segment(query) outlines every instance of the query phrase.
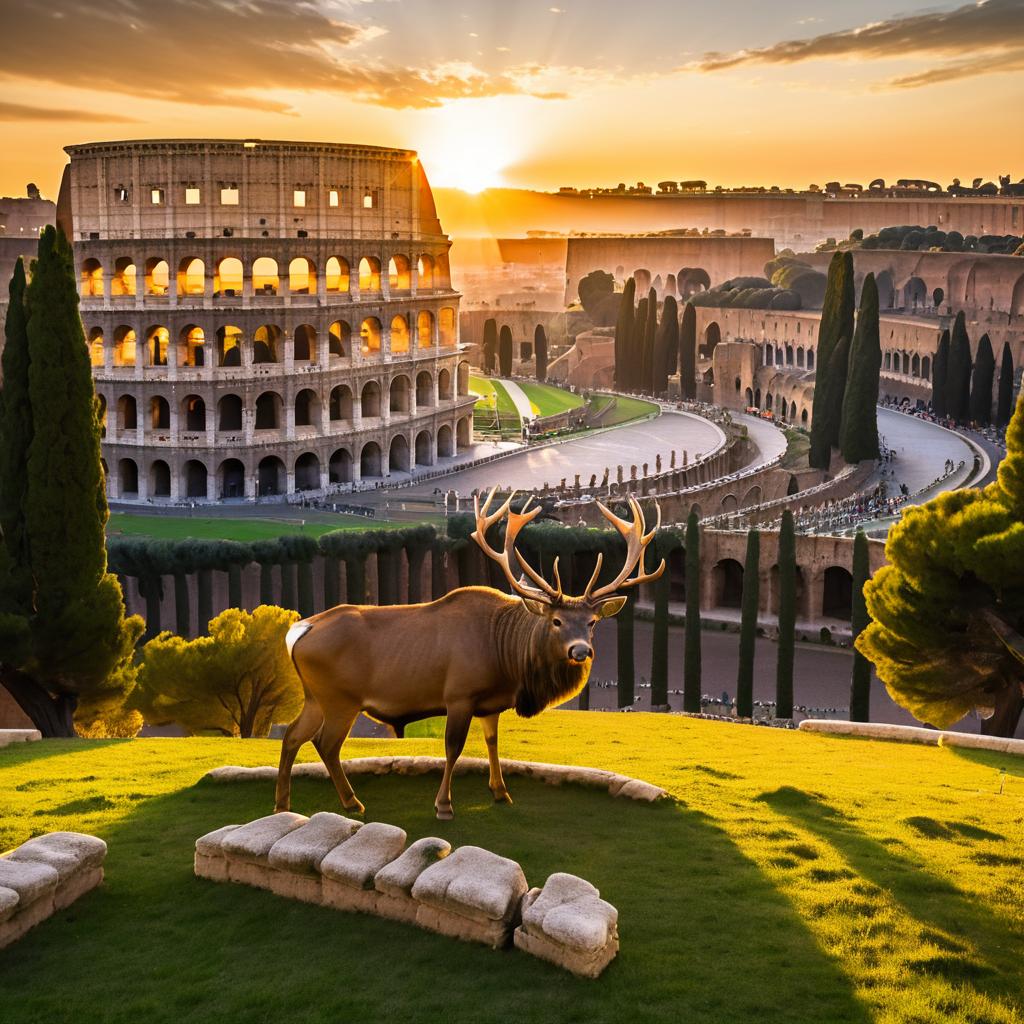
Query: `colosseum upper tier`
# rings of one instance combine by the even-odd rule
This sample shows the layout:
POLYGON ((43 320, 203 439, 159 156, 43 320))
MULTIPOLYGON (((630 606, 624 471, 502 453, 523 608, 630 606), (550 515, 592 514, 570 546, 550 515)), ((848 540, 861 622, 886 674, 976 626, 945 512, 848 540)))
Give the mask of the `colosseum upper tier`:
POLYGON ((412 151, 337 144, 217 140, 157 140, 71 146, 58 202, 58 221, 74 243, 83 319, 105 423, 103 446, 110 498, 122 501, 208 501, 337 492, 356 484, 443 463, 472 442, 472 398, 468 393, 468 365, 458 349, 458 295, 451 288, 448 249, 425 173, 412 151))

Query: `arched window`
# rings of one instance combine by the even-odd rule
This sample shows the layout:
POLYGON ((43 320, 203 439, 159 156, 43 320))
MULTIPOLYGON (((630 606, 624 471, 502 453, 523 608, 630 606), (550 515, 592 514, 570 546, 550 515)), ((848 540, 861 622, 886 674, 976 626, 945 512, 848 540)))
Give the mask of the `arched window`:
POLYGON ((137 495, 138 491, 138 467, 134 460, 130 459, 122 459, 119 463, 119 488, 121 496, 137 495))
POLYGON ((280 429, 282 418, 281 414, 283 406, 281 396, 274 392, 265 392, 257 398, 255 409, 255 421, 254 426, 256 430, 280 429))
POLYGON ((136 296, 136 268, 130 257, 119 257, 115 263, 114 275, 111 280, 111 293, 112 297, 131 296, 136 296))
POLYGON ((805 361, 804 357, 805 355, 803 347, 798 346, 796 350, 796 366, 803 369, 805 361))
POLYGON ((457 451, 464 451, 470 447, 472 439, 472 416, 465 416, 458 420, 456 428, 456 435, 457 451))
POLYGON ((150 497, 169 497, 171 493, 171 477, 170 468, 165 460, 155 460, 150 466, 150 497))
POLYGON ((104 293, 103 271, 102 266, 96 258, 88 258, 81 264, 81 297, 102 297, 104 293))
POLYGON ((408 323, 405 317, 401 315, 396 315, 392 320, 390 328, 390 349, 393 354, 407 354, 409 351, 409 343, 410 341, 408 323))
POLYGON ((397 253, 389 261, 388 271, 389 283, 389 289, 392 293, 397 292, 411 290, 411 266, 408 257, 397 253))
POLYGON ((299 391, 296 396, 294 410, 294 422, 296 427, 318 427, 320 419, 320 405, 318 397, 314 391, 307 388, 299 391))
POLYGON ((194 325, 186 325, 179 334, 179 360, 178 365, 182 367, 203 367, 205 363, 205 334, 202 328, 194 325))
POLYGON ((381 292, 381 261, 373 257, 363 257, 359 264, 359 291, 364 294, 381 292))
POLYGON ((807 369, 812 370, 814 369, 815 361, 815 354, 814 350, 809 349, 807 352, 807 369))
POLYGON ((452 388, 452 377, 450 371, 443 367, 438 374, 438 396, 440 401, 451 401, 453 397, 452 388))
POLYGON ((182 408, 185 430, 191 433, 206 432, 206 409, 205 402, 201 396, 191 395, 185 398, 182 403, 182 408))
POLYGON ((315 453, 307 452, 299 456, 294 465, 294 489, 297 491, 316 490, 320 488, 320 465, 319 460, 315 453))
POLYGON ((180 260, 177 276, 177 293, 179 298, 189 296, 202 296, 205 291, 205 264, 200 258, 186 258, 180 260))
POLYGON ((124 395, 119 398, 117 408, 117 422, 119 430, 137 430, 137 406, 136 399, 130 395, 124 395))
POLYGON ((420 349, 429 349, 433 347, 434 343, 434 318, 432 313, 428 311, 420 311, 417 317, 417 347, 420 349))
POLYGON ((382 330, 380 321, 373 316, 363 321, 360 328, 361 350, 363 355, 380 352, 382 330))
POLYGON ((218 414, 217 427, 218 431, 229 432, 241 431, 243 427, 243 405, 242 400, 238 395, 229 394, 222 396, 218 403, 218 414))
POLYGON ((437 438, 437 455, 439 458, 450 457, 454 454, 452 428, 447 424, 442 426, 438 429, 437 438))
POLYGON ((192 498, 208 498, 208 473, 206 465, 197 460, 190 460, 185 463, 184 470, 185 496, 192 498))
POLYGON ((153 396, 150 400, 150 427, 154 430, 170 430, 170 410, 168 400, 161 396, 153 396))
POLYGON ((380 446, 372 441, 365 444, 360 455, 360 470, 362 478, 382 476, 382 459, 380 446))
POLYGON ((329 359, 349 358, 351 354, 351 327, 346 321, 336 321, 329 326, 329 359))
POLYGON ((438 320, 439 342, 442 347, 452 347, 456 346, 457 336, 455 317, 455 310, 451 307, 444 307, 439 311, 438 320))
POLYGON ((88 342, 90 357, 90 362, 93 367, 102 367, 104 364, 104 339, 102 328, 96 327, 90 330, 88 342))
POLYGON ((221 490, 220 498, 235 498, 244 496, 245 476, 244 466, 240 460, 231 458, 222 462, 218 472, 221 490))
POLYGON ((433 464, 433 458, 431 437, 429 431, 424 430, 417 434, 415 442, 415 462, 417 466, 428 466, 433 464))
POLYGON ((327 261, 325 269, 325 284, 327 293, 347 293, 350 289, 350 269, 348 261, 343 258, 331 256, 327 261))
POLYGON ((244 284, 243 278, 244 272, 242 261, 236 257, 225 257, 217 263, 214 279, 214 296, 235 298, 242 295, 244 284))
POLYGON ((352 455, 346 448, 340 448, 331 455, 329 462, 329 482, 333 484, 339 484, 352 483, 352 455))
POLYGON ((315 328, 308 324, 302 324, 297 327, 294 333, 293 346, 293 362, 316 362, 317 350, 317 337, 315 328))
POLYGON ((227 325, 217 329, 217 346, 218 366, 225 367, 240 367, 242 360, 242 332, 240 328, 231 325, 227 325))
POLYGON ((160 326, 151 326, 147 332, 146 341, 149 366, 167 366, 169 333, 166 327, 160 326))
POLYGON ((418 288, 425 290, 431 290, 435 287, 434 282, 434 261, 431 256, 424 254, 419 257, 417 268, 418 288))
POLYGON ((268 257, 258 257, 253 261, 252 271, 253 291, 255 295, 277 295, 279 288, 279 281, 278 266, 276 260, 268 257))
POLYGON ((169 284, 169 268, 166 260, 156 257, 152 257, 146 260, 145 275, 145 291, 146 295, 161 296, 168 294, 169 284))
POLYGON ((381 390, 378 382, 371 380, 364 385, 361 392, 361 415, 363 419, 380 417, 381 413, 381 390))
POLYGON ((317 288, 315 265, 305 257, 296 257, 289 263, 289 292, 293 294, 316 294, 317 288))
POLYGON ((341 384, 333 388, 330 394, 329 415, 331 421, 351 421, 353 413, 353 397, 351 387, 341 384))
POLYGON ((411 385, 408 377, 404 375, 398 375, 392 381, 390 387, 390 396, 389 407, 391 412, 406 413, 410 412, 410 403, 411 385))
POLYGON ((277 363, 281 360, 279 348, 281 336, 281 331, 276 325, 263 325, 255 331, 253 342, 253 364, 272 363, 277 363))
POLYGON ((417 408, 423 408, 434 405, 434 396, 433 381, 429 371, 422 371, 417 375, 416 382, 416 402, 417 408))
POLYGON ((408 472, 410 468, 410 454, 408 440, 404 435, 398 434, 392 439, 389 450, 389 472, 408 472))

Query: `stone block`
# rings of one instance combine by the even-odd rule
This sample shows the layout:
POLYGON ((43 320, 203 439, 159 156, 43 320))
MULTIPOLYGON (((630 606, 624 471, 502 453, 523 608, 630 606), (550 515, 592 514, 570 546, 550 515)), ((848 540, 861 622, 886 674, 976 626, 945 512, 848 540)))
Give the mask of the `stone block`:
POLYGON ((281 871, 310 874, 319 872, 321 862, 328 853, 353 835, 363 826, 361 822, 331 812, 319 812, 311 816, 308 821, 279 839, 270 849, 267 860, 270 866, 281 871))
POLYGON ((597 978, 617 955, 618 942, 593 955, 584 955, 560 945, 544 937, 531 934, 520 927, 515 929, 513 939, 515 947, 520 950, 585 978, 597 978))
POLYGON ((52 915, 54 908, 53 898, 48 896, 39 899, 25 907, 21 908, 15 915, 0 924, 0 950, 18 940, 32 928, 52 915))
POLYGON ((379 870, 374 879, 374 886, 377 891, 396 898, 409 898, 414 884, 421 873, 428 867, 451 853, 451 845, 445 840, 433 837, 418 839, 399 856, 379 870))
POLYGON ((208 857, 216 857, 223 858, 224 854, 222 847, 222 841, 228 834, 240 828, 240 825, 230 824, 215 830, 197 839, 195 845, 196 853, 208 857))
POLYGON ((14 861, 29 861, 51 865, 57 872, 61 886, 80 872, 101 867, 107 852, 107 844, 99 837, 73 832, 54 832, 28 840, 10 854, 8 859, 14 861))
POLYGON ((270 850, 278 840, 310 820, 302 815, 292 812, 280 812, 256 820, 231 831, 221 839, 221 848, 230 861, 245 861, 253 864, 266 865, 270 850))
POLYGON ((359 888, 337 879, 325 876, 321 880, 321 901, 324 906, 343 911, 373 914, 377 912, 378 900, 381 894, 372 889, 359 888))
POLYGON ((477 942, 498 949, 508 945, 511 928, 510 922, 498 920, 485 920, 473 919, 447 909, 418 902, 416 913, 416 924, 427 930, 465 941, 477 942))
POLYGON ((219 853, 212 855, 206 855, 196 850, 194 857, 194 874, 198 877, 218 882, 229 882, 228 863, 226 858, 219 853))
POLYGON ((17 909, 19 901, 19 896, 16 891, 5 886, 0 886, 0 923, 2 923, 14 915, 17 909))
POLYGON ((66 881, 59 884, 54 896, 54 910, 64 909, 69 906, 84 894, 99 886, 102 882, 104 877, 104 869, 100 867, 84 867, 66 881))
POLYGON ((411 890, 413 898, 425 905, 460 915, 483 924, 496 921, 508 924, 516 915, 520 901, 528 887, 519 863, 478 847, 464 846, 427 868, 418 876, 411 890))
POLYGON ((50 904, 52 910, 52 898, 59 882, 59 874, 55 868, 47 864, 34 861, 22 861, 12 860, 9 856, 0 858, 0 886, 16 891, 19 899, 18 908, 20 913, 32 904, 41 900, 50 904))
POLYGON ((638 779, 632 779, 616 791, 615 796, 619 798, 626 798, 646 802, 654 802, 669 795, 661 788, 638 779))
POLYGON ((395 826, 377 822, 372 822, 363 826, 349 839, 337 846, 321 860, 320 869, 322 876, 358 889, 372 889, 375 875, 402 852, 407 838, 405 831, 395 826))
POLYGON ((32 729, 0 729, 0 747, 4 747, 12 744, 26 742, 33 742, 41 740, 41 734, 38 730, 32 729))

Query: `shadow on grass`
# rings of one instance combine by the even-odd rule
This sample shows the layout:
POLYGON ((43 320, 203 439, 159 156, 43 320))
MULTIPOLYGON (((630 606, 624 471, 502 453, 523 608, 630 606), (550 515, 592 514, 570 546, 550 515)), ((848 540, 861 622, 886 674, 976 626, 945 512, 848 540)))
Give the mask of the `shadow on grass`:
MULTIPOLYGON (((924 974, 938 974, 953 984, 970 984, 985 995, 1020 1000, 1019 973, 1024 947, 1024 932, 1009 923, 1003 927, 990 908, 979 904, 950 883, 926 871, 921 863, 866 835, 840 812, 814 795, 792 787, 782 787, 757 798, 833 846, 857 874, 890 894, 914 920, 925 927, 920 937, 943 947, 952 955, 927 958, 908 965, 924 974)), ((1003 839, 996 833, 957 821, 942 822, 921 816, 904 820, 923 839, 955 841, 967 848, 977 842, 1003 839)), ((869 897, 850 904, 850 911, 869 917, 878 909, 877 901, 869 897)))
MULTIPOLYGON (((433 818, 435 776, 359 778, 368 820, 386 820, 407 829, 410 839, 439 834, 455 845, 473 843, 520 861, 531 884, 541 884, 552 871, 566 870, 590 879, 619 910, 622 951, 598 982, 580 980, 517 951, 496 952, 377 919, 305 905, 246 887, 197 880, 191 871, 195 837, 224 824, 248 821, 271 811, 272 782, 208 782, 147 801, 103 835, 110 847, 106 884, 5 952, 0 972, 7 1024, 72 1019, 113 1022, 359 1021, 676 1022, 868 1022, 868 1015, 839 966, 824 953, 790 904, 709 817, 679 805, 640 805, 575 786, 553 788, 531 780, 515 779, 513 807, 494 806, 482 777, 456 779, 456 820, 442 823, 433 818)), ((303 813, 339 808, 327 781, 296 779, 293 808, 303 813)))

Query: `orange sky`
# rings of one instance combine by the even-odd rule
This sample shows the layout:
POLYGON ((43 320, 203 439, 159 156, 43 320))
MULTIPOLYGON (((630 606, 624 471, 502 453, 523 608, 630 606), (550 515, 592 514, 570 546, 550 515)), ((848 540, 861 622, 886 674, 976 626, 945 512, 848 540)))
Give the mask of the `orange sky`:
POLYGON ((995 0, 963 6, 865 0, 855 7, 785 0, 769 6, 739 0, 719 10, 685 0, 638 0, 625 9, 610 0, 503 3, 481 0, 326 0, 296 5, 284 0, 253 0, 241 10, 230 0, 210 0, 203 24, 185 0, 140 6, 121 0, 86 9, 68 0, 50 0, 43 14, 31 0, 5 0, 13 33, 0 60, 0 193, 21 196, 28 180, 55 196, 67 143, 119 138, 172 137, 252 137, 360 142, 418 148, 433 185, 477 189, 498 184, 539 189, 698 177, 725 186, 750 183, 802 187, 813 181, 913 177, 939 180, 1024 176, 1024 0, 995 0))

